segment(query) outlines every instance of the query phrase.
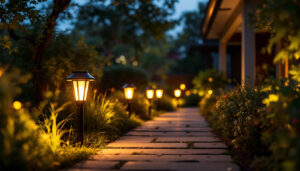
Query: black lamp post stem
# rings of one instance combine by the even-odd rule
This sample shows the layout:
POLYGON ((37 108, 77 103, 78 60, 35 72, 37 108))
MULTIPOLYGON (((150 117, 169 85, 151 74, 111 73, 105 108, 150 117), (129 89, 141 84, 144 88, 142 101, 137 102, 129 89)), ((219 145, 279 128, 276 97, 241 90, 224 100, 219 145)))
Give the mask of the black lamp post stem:
POLYGON ((81 103, 79 103, 77 104, 78 108, 78 131, 77 138, 77 142, 79 142, 81 143, 82 146, 84 142, 83 138, 84 140, 83 136, 84 138, 84 129, 83 122, 84 124, 83 117, 83 104, 81 103))
POLYGON ((149 111, 148 112, 149 116, 151 116, 151 109, 152 105, 151 101, 152 103, 151 99, 149 99, 149 103, 150 103, 149 107, 149 111))
POLYGON ((131 114, 131 102, 132 101, 128 100, 128 104, 127 109, 129 113, 128 117, 130 118, 131 114))

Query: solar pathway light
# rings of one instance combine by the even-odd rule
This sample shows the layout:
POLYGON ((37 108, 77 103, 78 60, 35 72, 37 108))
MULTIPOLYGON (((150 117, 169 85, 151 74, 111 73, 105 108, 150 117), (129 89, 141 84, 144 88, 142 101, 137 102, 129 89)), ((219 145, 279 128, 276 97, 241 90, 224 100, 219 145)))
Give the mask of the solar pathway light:
POLYGON ((72 81, 73 85, 74 94, 75 98, 75 101, 77 105, 78 111, 78 127, 77 142, 80 142, 82 146, 83 142, 84 137, 83 112, 83 106, 86 101, 88 92, 89 84, 90 81, 94 81, 95 79, 93 76, 88 73, 88 71, 74 71, 71 75, 66 78, 67 81, 72 81))
POLYGON ((150 104, 149 107, 149 112, 148 113, 150 117, 151 114, 152 100, 154 97, 155 93, 155 89, 154 88, 150 86, 151 87, 147 87, 146 90, 146 96, 150 104))
POLYGON ((177 101, 177 107, 179 107, 179 99, 181 95, 181 90, 179 89, 175 89, 174 92, 174 96, 176 97, 177 101))
POLYGON ((160 100, 163 96, 163 89, 157 88, 155 91, 156 96, 157 100, 157 105, 159 109, 160 106, 160 100))
POLYGON ((128 115, 130 118, 131 114, 131 102, 133 98, 135 88, 137 88, 132 84, 126 84, 123 86, 125 98, 127 100, 128 104, 127 109, 129 113, 129 115, 128 115))
POLYGON ((186 88, 186 85, 183 83, 180 84, 180 88, 183 92, 186 88))

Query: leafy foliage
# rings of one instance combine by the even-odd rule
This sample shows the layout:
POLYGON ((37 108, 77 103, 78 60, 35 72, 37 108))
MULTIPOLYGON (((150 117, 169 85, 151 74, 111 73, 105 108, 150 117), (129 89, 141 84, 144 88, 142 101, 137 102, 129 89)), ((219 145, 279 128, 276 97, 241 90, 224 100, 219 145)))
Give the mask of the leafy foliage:
MULTIPOLYGON (((279 0, 263 0, 259 5, 257 10, 259 11, 254 18, 258 27, 268 31, 272 33, 272 37, 269 41, 267 48, 267 52, 271 53, 272 49, 275 45, 281 44, 281 48, 275 57, 274 62, 283 62, 288 59, 299 60, 300 56, 300 22, 298 17, 300 14, 299 5, 299 1, 295 0, 287 0, 283 1, 279 0)), ((298 71, 299 65, 294 65, 294 69, 289 73, 294 76, 293 78, 299 81, 300 80, 298 71)))
POLYGON ((23 108, 16 110, 12 106, 14 99, 21 91, 19 87, 20 84, 27 82, 30 76, 29 75, 21 76, 19 70, 15 70, 12 72, 7 72, 7 71, 0 76, 0 116, 0 166, 1 170, 32 170, 38 168, 48 167, 52 165, 53 158, 51 150, 48 146, 45 146, 46 140, 40 137, 38 127, 32 119, 27 109, 23 108))
POLYGON ((123 84, 129 84, 127 83, 133 84, 139 89, 143 89, 148 85, 149 81, 149 75, 146 71, 141 68, 125 65, 115 65, 105 68, 103 71, 103 75, 100 86, 101 90, 108 90, 112 88, 119 90, 122 89, 123 84))
POLYGON ((140 125, 143 122, 137 118, 129 118, 126 111, 125 106, 123 106, 119 103, 109 98, 105 95, 99 96, 94 95, 94 97, 87 102, 86 111, 84 116, 85 128, 86 131, 92 133, 90 132, 98 133, 103 133, 102 136, 106 137, 110 141, 115 139, 130 129, 140 125))
POLYGON ((211 70, 200 71, 198 75, 193 79, 193 83, 196 89, 197 89, 200 91, 215 90, 222 89, 226 89, 227 85, 231 82, 229 80, 224 73, 221 73, 214 69, 209 69, 211 70))
POLYGON ((74 34, 82 34, 86 36, 91 43, 96 44, 99 49, 103 54, 108 56, 114 54, 113 51, 119 46, 125 46, 122 54, 130 57, 134 55, 137 59, 138 52, 142 50, 142 45, 144 41, 150 38, 163 39, 166 31, 173 27, 174 21, 170 21, 168 17, 173 12, 174 4, 177 0, 165 0, 160 2, 139 0, 135 1, 125 1, 106 0, 102 1, 91 1, 83 5, 80 9, 75 28, 74 34))
POLYGON ((299 134, 299 88, 291 82, 288 86, 285 82, 275 85, 271 85, 259 89, 243 88, 237 88, 221 95, 204 96, 200 104, 201 113, 205 116, 214 129, 218 132, 231 148, 234 156, 240 164, 242 168, 246 169, 269 170, 299 170, 299 147, 298 143, 300 139, 299 134))

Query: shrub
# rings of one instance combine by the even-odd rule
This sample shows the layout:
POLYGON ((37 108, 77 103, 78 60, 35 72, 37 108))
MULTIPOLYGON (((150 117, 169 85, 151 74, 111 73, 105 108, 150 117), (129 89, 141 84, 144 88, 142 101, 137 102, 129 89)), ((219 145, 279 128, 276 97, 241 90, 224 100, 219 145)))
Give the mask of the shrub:
MULTIPOLYGON (((141 122, 138 118, 134 117, 128 118, 128 116, 125 107, 118 102, 110 98, 105 95, 100 95, 98 96, 94 95, 94 97, 88 100, 86 104, 86 109, 84 117, 84 123, 86 132, 88 132, 92 135, 97 133, 101 133, 110 140, 115 139, 130 129, 135 127, 141 124, 141 122)), ((94 139, 98 137, 94 135, 94 139)))
POLYGON ((197 94, 191 94, 188 96, 184 96, 184 101, 183 106, 197 106, 199 104, 200 100, 200 96, 197 94))
POLYGON ((175 111, 176 109, 176 103, 174 103, 173 98, 167 95, 163 95, 163 96, 159 101, 157 100, 155 101, 155 105, 157 110, 168 111, 175 111))
POLYGON ((108 90, 112 88, 119 90, 121 90, 123 85, 127 83, 134 84, 137 88, 141 89, 145 89, 149 82, 150 77, 148 73, 144 70, 140 68, 131 66, 123 65, 113 65, 115 66, 111 66, 104 69, 102 78, 101 83, 99 86, 101 90, 108 90))
POLYGON ((285 83, 278 85, 271 85, 259 89, 245 88, 237 88, 222 95, 214 96, 206 96, 201 100, 200 107, 201 112, 212 126, 222 137, 231 148, 231 150, 243 169, 270 170, 299 170, 300 146, 298 145, 300 141, 299 131, 300 107, 299 89, 297 85, 291 85, 287 86, 285 83))
POLYGON ((21 76, 19 71, 15 70, 4 74, 0 76, 0 145, 0 170, 37 170, 40 168, 47 168, 52 166, 53 156, 50 148, 46 144, 46 140, 39 135, 38 127, 31 118, 30 114, 26 108, 21 108, 17 110, 13 108, 13 104, 14 98, 22 91, 18 86, 19 84, 27 82, 29 76, 21 76))
MULTIPOLYGON (((148 115, 149 101, 146 99, 144 94, 137 91, 135 91, 131 104, 131 109, 132 113, 133 113, 140 118, 144 120, 152 119, 150 118, 153 117, 148 115)), ((124 96, 124 93, 121 91, 117 91, 111 96, 121 102, 122 104, 126 106, 129 105, 126 103, 128 103, 124 96)))
POLYGON ((207 70, 199 72, 199 73, 192 81, 196 89, 197 89, 200 91, 204 92, 210 89, 213 90, 222 89, 226 89, 227 85, 231 82, 230 81, 226 76, 224 73, 221 73, 214 69, 210 69, 212 70, 207 70))

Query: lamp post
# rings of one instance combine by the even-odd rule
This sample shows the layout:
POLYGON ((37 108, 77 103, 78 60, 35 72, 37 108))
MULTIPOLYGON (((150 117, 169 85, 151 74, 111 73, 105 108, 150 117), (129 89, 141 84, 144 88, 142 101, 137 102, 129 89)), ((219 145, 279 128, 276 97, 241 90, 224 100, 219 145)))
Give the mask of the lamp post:
POLYGON ((154 99, 154 89, 151 87, 147 87, 146 90, 146 96, 149 101, 150 105, 149 106, 149 112, 148 113, 150 117, 151 114, 151 110, 152 102, 151 104, 153 97, 154 99))
POLYGON ((132 84, 126 84, 123 86, 125 97, 125 98, 128 102, 127 111, 128 109, 129 115, 128 115, 130 118, 131 114, 131 102, 133 97, 134 91, 136 87, 132 84))
POLYGON ((156 89, 155 94, 156 92, 157 103, 159 109, 160 106, 160 99, 162 98, 163 94, 163 89, 156 89))
POLYGON ((175 89, 174 92, 174 96, 176 97, 177 101, 177 107, 179 107, 179 98, 181 95, 181 90, 179 89, 175 89))
POLYGON ((66 78, 67 81, 72 81, 73 85, 75 100, 77 105, 78 111, 78 127, 77 142, 81 142, 81 146, 84 142, 83 140, 84 135, 83 114, 83 106, 87 98, 87 95, 90 81, 94 81, 95 79, 93 76, 88 73, 88 71, 74 71, 71 75, 66 78))

